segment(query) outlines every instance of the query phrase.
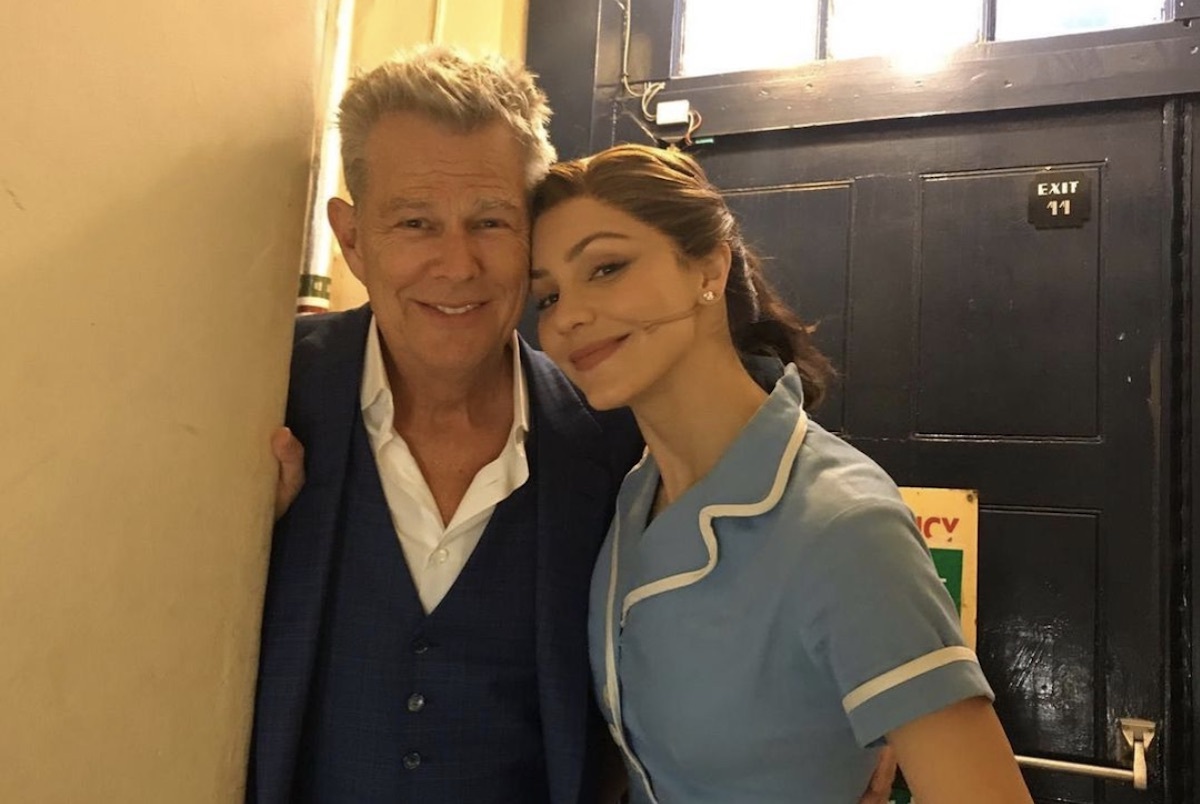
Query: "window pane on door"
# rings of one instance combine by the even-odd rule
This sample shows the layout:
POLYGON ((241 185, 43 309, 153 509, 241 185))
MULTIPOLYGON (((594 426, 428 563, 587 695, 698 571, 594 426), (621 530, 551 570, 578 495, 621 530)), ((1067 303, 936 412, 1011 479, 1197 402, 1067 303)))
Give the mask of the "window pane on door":
POLYGON ((746 70, 783 68, 815 60, 817 56, 818 0, 791 0, 787 3, 776 0, 684 0, 681 29, 682 39, 677 74, 689 76, 719 74, 746 70))
POLYGON ((839 59, 878 56, 944 53, 980 40, 984 3, 973 0, 832 0, 828 34, 828 56, 839 59))
POLYGON ((997 0, 996 23, 996 37, 997 41, 1025 39, 1061 35, 1080 32, 1129 27, 1157 23, 1167 19, 1166 2, 1162 0, 997 0))

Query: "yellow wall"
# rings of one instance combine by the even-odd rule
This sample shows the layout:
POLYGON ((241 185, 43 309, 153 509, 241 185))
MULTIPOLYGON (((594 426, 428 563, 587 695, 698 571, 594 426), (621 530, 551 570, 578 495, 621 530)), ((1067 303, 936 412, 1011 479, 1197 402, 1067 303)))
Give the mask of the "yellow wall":
MULTIPOLYGON (((519 61, 524 60, 528 4, 527 0, 358 0, 356 7, 353 53, 353 70, 368 70, 376 66, 397 50, 432 41, 436 41, 462 47, 475 52, 495 52, 519 61), (440 31, 435 31, 435 24, 440 18, 440 31)), ((343 260, 337 254, 332 265, 331 309, 338 310, 359 306, 366 300, 365 290, 347 269, 343 260)))
POLYGON ((275 468, 265 445, 281 415, 313 129, 318 0, 124 0, 118 3, 39 0, 5 4, 0 40, 0 279, 6 300, 0 316, 0 802, 23 804, 240 802, 275 468))

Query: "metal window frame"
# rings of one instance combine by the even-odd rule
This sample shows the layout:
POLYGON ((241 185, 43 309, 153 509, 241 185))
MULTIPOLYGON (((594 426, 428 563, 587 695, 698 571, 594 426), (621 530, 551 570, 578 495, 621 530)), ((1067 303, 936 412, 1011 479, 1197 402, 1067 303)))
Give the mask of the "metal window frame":
MULTIPOLYGON (((648 81, 666 82, 656 101, 686 100, 703 114, 703 127, 697 136, 717 136, 896 119, 1068 105, 1200 93, 1200 26, 1187 17, 1190 8, 1200 16, 1200 0, 1175 0, 1177 20, 1152 25, 1021 41, 985 42, 958 49, 938 71, 906 75, 884 58, 820 61, 790 69, 740 72, 722 75, 671 78, 678 33, 677 3, 632 0, 629 81, 636 86, 648 81)), ((621 47, 624 39, 623 11, 615 0, 599 0, 595 86, 596 109, 611 108, 615 116, 639 113, 638 102, 619 88, 621 47)), ((985 34, 994 34, 995 0, 985 0, 985 34)), ((679 132, 662 131, 664 140, 679 132)))
MULTIPOLYGON (((676 76, 679 70, 682 44, 686 0, 670 0, 674 11, 672 19, 670 53, 670 69, 668 75, 676 76)), ((828 18, 834 0, 815 0, 817 19, 815 29, 814 53, 817 60, 825 60, 828 56, 828 18)), ((638 30, 647 29, 653 31, 654 23, 662 18, 655 14, 650 16, 649 21, 644 16, 639 19, 641 26, 635 25, 638 30)), ((653 3, 657 0, 634 0, 635 15, 638 5, 653 3)), ((996 0, 985 0, 990 3, 996 0)))

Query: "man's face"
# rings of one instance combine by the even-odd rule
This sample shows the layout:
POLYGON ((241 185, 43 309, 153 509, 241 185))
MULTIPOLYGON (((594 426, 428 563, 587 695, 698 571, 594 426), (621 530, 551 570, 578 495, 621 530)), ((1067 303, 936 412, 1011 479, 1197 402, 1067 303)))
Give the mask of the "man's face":
POLYGON ((510 129, 499 122, 466 134, 458 133, 420 115, 405 113, 385 117, 372 129, 365 146, 366 187, 354 208, 339 199, 331 200, 328 213, 352 273, 364 283, 388 355, 399 373, 414 371, 444 376, 469 375, 490 359, 500 357, 520 317, 526 297, 528 278, 528 222, 522 149, 510 129))

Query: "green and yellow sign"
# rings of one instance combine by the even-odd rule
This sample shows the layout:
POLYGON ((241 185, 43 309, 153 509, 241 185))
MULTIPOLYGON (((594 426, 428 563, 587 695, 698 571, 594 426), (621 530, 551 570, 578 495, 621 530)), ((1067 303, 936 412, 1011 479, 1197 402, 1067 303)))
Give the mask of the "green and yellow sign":
POLYGON ((978 536, 978 493, 973 490, 926 488, 900 488, 901 496, 913 512, 918 529, 925 539, 938 572, 958 610, 966 642, 974 650, 976 643, 978 536))

